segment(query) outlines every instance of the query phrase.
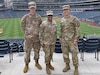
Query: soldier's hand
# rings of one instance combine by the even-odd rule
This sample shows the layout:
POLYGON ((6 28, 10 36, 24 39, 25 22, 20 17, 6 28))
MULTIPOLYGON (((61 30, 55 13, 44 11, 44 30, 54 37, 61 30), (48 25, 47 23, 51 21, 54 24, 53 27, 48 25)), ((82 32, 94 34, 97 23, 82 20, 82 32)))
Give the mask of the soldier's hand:
POLYGON ((41 45, 43 49, 45 44, 44 45, 43 42, 41 45))
POLYGON ((77 41, 74 41, 74 45, 77 45, 77 41))
POLYGON ((61 37, 59 40, 60 44, 62 43, 61 37))

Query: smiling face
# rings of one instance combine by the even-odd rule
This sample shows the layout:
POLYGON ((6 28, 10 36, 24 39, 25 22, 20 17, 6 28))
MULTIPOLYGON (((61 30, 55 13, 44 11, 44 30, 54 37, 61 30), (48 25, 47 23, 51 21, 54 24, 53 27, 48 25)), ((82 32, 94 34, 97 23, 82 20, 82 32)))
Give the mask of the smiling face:
POLYGON ((30 14, 35 14, 36 10, 36 8, 32 7, 33 8, 29 8, 30 12, 30 14))
POLYGON ((36 11, 36 3, 33 1, 32 1, 28 3, 28 9, 29 7, 30 14, 34 15, 36 11))
POLYGON ((53 15, 48 15, 47 18, 48 16, 48 21, 51 22, 52 22, 53 15))
POLYGON ((63 12, 65 16, 70 16, 70 10, 68 9, 64 9, 63 12))

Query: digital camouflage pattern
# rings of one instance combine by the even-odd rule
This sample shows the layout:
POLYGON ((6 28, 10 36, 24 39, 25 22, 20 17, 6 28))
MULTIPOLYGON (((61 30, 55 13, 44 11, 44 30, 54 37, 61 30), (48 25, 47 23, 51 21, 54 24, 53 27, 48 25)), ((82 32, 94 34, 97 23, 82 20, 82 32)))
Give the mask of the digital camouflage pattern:
POLYGON ((61 38, 65 39, 66 40, 70 39, 77 40, 79 39, 80 35, 80 24, 79 20, 75 17, 70 15, 70 18, 66 19, 64 16, 61 20, 61 38))
POLYGON ((34 50, 34 54, 35 53, 34 57, 35 61, 37 59, 39 59, 39 53, 41 45, 40 44, 39 35, 39 31, 40 25, 42 22, 42 21, 41 17, 37 14, 32 15, 29 13, 30 14, 26 14, 26 15, 22 17, 21 22, 21 26, 22 30, 24 33, 24 50, 26 51, 25 62, 28 63, 30 62, 30 53, 33 47, 34 50))
POLYGON ((70 60, 69 59, 69 52, 73 53, 72 54, 73 65, 76 66, 78 66, 78 55, 77 57, 78 50, 76 49, 78 49, 76 45, 74 45, 74 41, 78 41, 78 40, 80 36, 80 23, 78 19, 74 16, 70 15, 70 17, 68 18, 63 17, 61 20, 61 33, 60 38, 62 42, 61 45, 62 48, 64 61, 69 64, 70 60))
POLYGON ((52 22, 48 22, 47 20, 45 21, 43 21, 40 27, 40 40, 42 44, 46 44, 51 45, 55 44, 57 36, 57 26, 55 21, 53 20, 52 22))
POLYGON ((48 20, 44 21, 43 21, 40 27, 40 40, 42 45, 44 45, 43 48, 43 49, 45 53, 45 63, 48 64, 49 64, 52 58, 54 50, 55 50, 55 46, 57 35, 57 29, 56 22, 53 20, 52 22, 48 22, 48 20))
POLYGON ((25 39, 31 39, 31 37, 33 41, 34 39, 34 43, 35 42, 39 41, 39 28, 42 21, 41 17, 39 15, 35 14, 35 15, 28 14, 24 16, 21 20, 21 27, 24 33, 25 39))

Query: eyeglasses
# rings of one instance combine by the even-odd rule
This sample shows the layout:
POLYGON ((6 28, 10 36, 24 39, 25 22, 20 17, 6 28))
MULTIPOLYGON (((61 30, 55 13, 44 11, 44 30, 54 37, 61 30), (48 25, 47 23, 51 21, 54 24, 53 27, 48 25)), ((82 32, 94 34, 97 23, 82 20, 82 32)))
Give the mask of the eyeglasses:
POLYGON ((52 15, 47 15, 50 16, 54 16, 52 15))

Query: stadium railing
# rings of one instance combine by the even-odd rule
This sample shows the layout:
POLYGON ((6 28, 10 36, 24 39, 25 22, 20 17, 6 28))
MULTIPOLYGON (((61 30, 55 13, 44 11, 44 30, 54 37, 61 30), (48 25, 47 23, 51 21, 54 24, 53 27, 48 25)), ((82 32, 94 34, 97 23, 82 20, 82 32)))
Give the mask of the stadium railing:
POLYGON ((81 54, 81 57, 79 57, 83 60, 81 61, 84 61, 84 57, 85 45, 85 38, 80 38, 78 41, 78 49, 81 54))
POLYGON ((13 59, 12 55, 12 51, 10 47, 9 42, 8 42, 5 40, 0 40, 0 57, 4 57, 5 55, 5 54, 9 53, 9 60, 10 64, 13 59))
MULTIPOLYGON (((91 53, 95 53, 95 57, 97 60, 98 62, 99 58, 100 44, 100 39, 98 38, 89 38, 83 37, 79 39, 78 42, 78 49, 79 51, 81 56, 79 57, 83 60, 81 61, 84 61, 84 56, 86 52, 91 53)), ((57 39, 55 47, 55 53, 62 53, 61 46, 60 42, 59 44, 59 39, 57 39)))
POLYGON ((88 39, 85 39, 85 40, 83 39, 83 41, 81 42, 81 45, 80 45, 80 43, 78 43, 78 46, 80 46, 78 47, 81 53, 81 57, 83 62, 84 61, 84 55, 85 55, 85 52, 88 52, 88 53, 95 53, 95 58, 97 59, 97 62, 99 59, 100 42, 99 42, 99 39, 96 38, 88 38, 88 39), (80 50, 80 47, 82 50, 80 50), (82 43, 83 42, 83 43, 82 43), (82 47, 81 46, 82 46, 82 47))

